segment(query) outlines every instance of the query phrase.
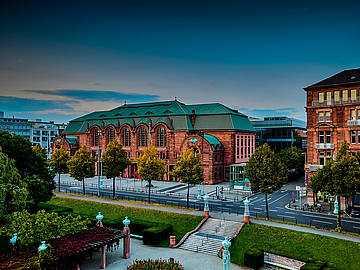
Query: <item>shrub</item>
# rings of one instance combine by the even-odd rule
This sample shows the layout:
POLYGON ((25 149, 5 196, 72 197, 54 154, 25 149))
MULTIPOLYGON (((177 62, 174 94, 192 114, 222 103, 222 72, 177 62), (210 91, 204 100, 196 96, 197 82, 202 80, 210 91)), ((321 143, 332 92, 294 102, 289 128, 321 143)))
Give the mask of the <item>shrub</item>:
POLYGON ((69 207, 67 207, 57 206, 49 203, 41 202, 37 204, 37 210, 45 210, 47 212, 51 212, 60 213, 58 214, 62 213, 67 212, 65 213, 72 212, 73 212, 73 209, 69 207))
POLYGON ((175 261, 166 260, 158 259, 155 260, 149 259, 145 260, 134 260, 127 268, 127 270, 135 270, 139 269, 144 270, 156 270, 154 269, 161 270, 165 269, 178 270, 182 270, 184 269, 182 265, 179 262, 175 261))
POLYGON ((89 221, 80 217, 74 217, 69 215, 65 216, 61 216, 56 213, 48 213, 43 210, 40 211, 35 214, 30 214, 25 210, 21 212, 14 212, 10 217, 10 223, 0 229, 0 236, 7 237, 9 240, 13 234, 17 232, 19 240, 17 244, 20 248, 27 247, 40 242, 78 232, 88 228, 89 221))
POLYGON ((254 269, 257 269, 263 266, 264 262, 264 251, 260 248, 256 246, 251 246, 244 254, 244 265, 254 269))
POLYGON ((164 224, 160 224, 160 225, 146 229, 143 232, 143 243, 147 245, 156 245, 167 239, 169 239, 169 237, 173 231, 173 227, 172 225, 164 224))

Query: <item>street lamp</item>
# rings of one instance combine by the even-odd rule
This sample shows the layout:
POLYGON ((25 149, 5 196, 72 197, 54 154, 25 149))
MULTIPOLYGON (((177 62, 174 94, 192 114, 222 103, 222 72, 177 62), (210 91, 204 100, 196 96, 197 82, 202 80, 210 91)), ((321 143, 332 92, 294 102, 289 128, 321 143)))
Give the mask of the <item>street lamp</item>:
POLYGON ((223 252, 223 269, 225 270, 229 270, 230 266, 230 256, 229 247, 231 246, 231 242, 229 240, 227 236, 223 242, 222 240, 223 252))
POLYGON ((103 188, 102 173, 102 166, 101 157, 102 155, 100 145, 101 131, 99 130, 97 131, 98 139, 98 157, 98 196, 100 196, 100 189, 103 188))

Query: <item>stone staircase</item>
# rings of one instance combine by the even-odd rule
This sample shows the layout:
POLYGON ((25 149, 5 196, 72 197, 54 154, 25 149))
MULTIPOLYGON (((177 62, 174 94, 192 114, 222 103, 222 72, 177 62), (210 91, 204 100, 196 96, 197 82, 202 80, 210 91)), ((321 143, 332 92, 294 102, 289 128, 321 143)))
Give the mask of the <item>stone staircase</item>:
POLYGON ((241 225, 241 223, 216 219, 209 218, 205 223, 199 230, 199 231, 192 234, 189 237, 179 248, 186 250, 212 255, 216 256, 222 247, 222 241, 227 237, 231 237, 234 235, 241 225))

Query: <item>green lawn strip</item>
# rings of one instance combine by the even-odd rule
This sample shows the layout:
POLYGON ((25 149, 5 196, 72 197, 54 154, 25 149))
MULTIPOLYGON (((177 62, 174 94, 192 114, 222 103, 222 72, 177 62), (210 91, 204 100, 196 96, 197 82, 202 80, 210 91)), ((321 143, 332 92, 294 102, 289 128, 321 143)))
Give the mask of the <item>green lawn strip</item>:
MULTIPOLYGON (((104 203, 76 199, 53 197, 48 203, 59 206, 72 208, 74 213, 94 217, 100 212, 104 215, 104 223, 113 220, 122 220, 126 215, 130 220, 134 219, 173 225, 174 234, 177 242, 189 231, 193 230, 199 223, 203 217, 190 215, 143 208, 133 207, 104 203)), ((158 246, 168 246, 169 240, 161 242, 158 246)), ((130 225, 130 231, 131 229, 131 223, 130 225)))
POLYGON ((245 252, 252 246, 258 246, 262 248, 267 252, 273 253, 303 261, 320 261, 327 262, 331 269, 352 269, 356 270, 360 269, 360 244, 358 243, 335 238, 285 229, 256 224, 252 224, 245 226, 239 235, 233 241, 230 249, 231 253, 231 261, 236 264, 243 265, 243 257, 245 252))

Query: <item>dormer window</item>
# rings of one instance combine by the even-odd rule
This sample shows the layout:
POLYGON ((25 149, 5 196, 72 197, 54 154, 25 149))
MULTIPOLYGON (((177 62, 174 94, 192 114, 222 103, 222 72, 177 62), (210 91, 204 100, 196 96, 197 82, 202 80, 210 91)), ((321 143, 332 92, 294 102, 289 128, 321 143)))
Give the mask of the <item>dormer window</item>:
POLYGON ((149 111, 144 114, 146 115, 155 114, 153 112, 149 111))
POLYGON ((115 116, 121 116, 121 114, 120 113, 116 113, 115 116))
POLYGON ((167 110, 162 113, 167 114, 174 113, 172 111, 168 110, 167 110))
POLYGON ((106 115, 105 114, 101 114, 100 117, 106 117, 106 115))
POLYGON ((137 113, 134 112, 130 113, 130 115, 137 115, 135 114, 137 113))

